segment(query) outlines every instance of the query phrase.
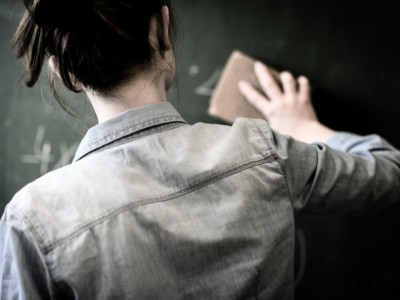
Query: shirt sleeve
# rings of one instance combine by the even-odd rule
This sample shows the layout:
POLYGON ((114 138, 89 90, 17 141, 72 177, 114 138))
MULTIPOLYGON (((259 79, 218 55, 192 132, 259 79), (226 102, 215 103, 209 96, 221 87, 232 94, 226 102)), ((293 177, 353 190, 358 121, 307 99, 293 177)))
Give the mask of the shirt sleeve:
POLYGON ((372 208, 380 208, 394 203, 400 199, 400 151, 395 148, 378 135, 361 136, 349 133, 337 133, 328 140, 326 144, 322 143, 308 144, 296 140, 265 128, 269 126, 265 124, 263 131, 271 144, 280 160, 295 211, 313 214, 333 215, 338 214, 358 214, 372 208))
POLYGON ((50 286, 51 280, 46 265, 44 257, 26 223, 9 207, 7 207, 0 221, 0 291, 1 299, 51 299, 50 290, 50 286))

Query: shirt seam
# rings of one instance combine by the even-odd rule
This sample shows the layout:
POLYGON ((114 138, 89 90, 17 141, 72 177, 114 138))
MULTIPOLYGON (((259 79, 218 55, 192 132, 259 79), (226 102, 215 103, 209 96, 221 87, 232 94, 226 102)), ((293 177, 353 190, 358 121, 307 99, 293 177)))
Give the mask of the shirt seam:
POLYGON ((8 207, 20 220, 22 222, 26 224, 29 231, 31 233, 34 240, 38 246, 40 253, 43 257, 44 262, 51 280, 56 286, 57 284, 53 277, 52 270, 49 268, 48 263, 46 256, 47 252, 45 251, 46 249, 44 244, 44 240, 38 229, 38 225, 35 226, 31 221, 28 216, 21 215, 18 211, 16 207, 9 203, 8 207))
POLYGON ((284 162, 282 161, 280 157, 277 153, 270 140, 267 138, 265 136, 262 132, 261 128, 252 120, 250 121, 256 126, 258 133, 263 139, 264 141, 270 149, 275 159, 278 163, 278 165, 285 179, 286 191, 291 201, 293 207, 294 200, 289 187, 287 176, 287 174, 284 162))
POLYGON ((57 240, 43 246, 43 251, 46 255, 57 247, 79 235, 93 227, 113 218, 124 212, 137 207, 155 203, 163 202, 172 200, 209 185, 222 179, 228 177, 245 170, 267 163, 275 161, 276 157, 273 155, 267 155, 269 156, 264 156, 260 159, 253 161, 251 161, 233 168, 220 172, 204 179, 200 180, 189 186, 175 192, 165 195, 141 200, 129 203, 110 210, 101 216, 89 222, 83 224, 75 228, 73 232, 57 240))
POLYGON ((29 218, 29 216, 20 214, 17 208, 10 203, 10 204, 7 205, 8 209, 12 210, 15 215, 24 223, 27 225, 29 232, 30 232, 37 243, 42 252, 44 253, 43 249, 44 250, 42 245, 45 244, 44 241, 45 240, 38 229, 39 227, 38 225, 34 225, 29 218))
POLYGON ((46 268, 49 275, 49 278, 54 285, 56 287, 60 289, 59 284, 54 278, 53 274, 53 270, 49 267, 48 258, 47 260, 46 254, 49 253, 45 251, 46 249, 44 245, 44 239, 40 233, 39 229, 38 231, 39 226, 33 224, 28 215, 24 215, 19 213, 17 208, 11 204, 10 204, 6 206, 10 210, 19 218, 21 222, 26 224, 27 228, 27 229, 31 234, 39 249, 39 253, 43 258, 44 263, 46 268))

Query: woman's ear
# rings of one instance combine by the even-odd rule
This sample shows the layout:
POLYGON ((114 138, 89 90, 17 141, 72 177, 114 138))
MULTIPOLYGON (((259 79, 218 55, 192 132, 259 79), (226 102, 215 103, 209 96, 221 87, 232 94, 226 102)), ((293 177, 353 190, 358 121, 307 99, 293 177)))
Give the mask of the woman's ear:
MULTIPOLYGON (((60 79, 62 79, 60 74, 59 65, 57 60, 54 55, 49 58, 49 66, 52 72, 56 74, 60 79)), ((69 76, 74 86, 77 90, 83 90, 83 88, 82 84, 78 81, 76 79, 73 74, 69 74, 69 76)))
POLYGON ((168 6, 164 5, 162 8, 162 40, 165 47, 165 50, 169 51, 172 47, 172 46, 169 33, 169 27, 170 19, 169 10, 168 6))

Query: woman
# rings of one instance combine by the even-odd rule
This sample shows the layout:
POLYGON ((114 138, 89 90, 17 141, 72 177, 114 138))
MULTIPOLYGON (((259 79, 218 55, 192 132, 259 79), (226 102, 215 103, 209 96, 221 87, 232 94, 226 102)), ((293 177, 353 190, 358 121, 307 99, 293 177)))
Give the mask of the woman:
MULTIPOLYGON (((362 137, 346 133, 337 133, 318 122, 310 101, 308 80, 304 77, 298 78, 299 90, 294 79, 287 71, 281 74, 283 92, 279 89, 264 65, 257 63, 254 68, 266 95, 260 94, 245 81, 240 84, 241 92, 269 119, 269 125, 263 120, 238 119, 232 127, 202 124, 188 125, 167 101, 166 92, 173 82, 175 67, 173 44, 173 15, 170 0, 96 0, 90 1, 24 0, 27 10, 15 35, 13 44, 19 47, 18 56, 26 59, 28 86, 34 86, 47 58, 52 72, 72 91, 86 92, 100 123, 89 130, 82 142, 71 165, 45 175, 21 190, 7 206, 0 225, 0 293, 2 299, 247 299, 293 299, 294 211, 323 214, 356 213, 368 208, 387 205, 399 199, 400 169, 400 153, 378 136, 362 137), (311 145, 303 142, 326 142, 311 145)), ((56 98, 64 104, 55 89, 56 98)))

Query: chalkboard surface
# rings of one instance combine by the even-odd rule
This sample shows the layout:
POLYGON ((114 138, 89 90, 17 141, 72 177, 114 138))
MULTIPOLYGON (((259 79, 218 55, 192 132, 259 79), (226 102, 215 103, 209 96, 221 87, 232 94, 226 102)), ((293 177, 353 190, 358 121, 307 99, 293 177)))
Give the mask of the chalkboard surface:
MULTIPOLYGON (((236 49, 265 62, 279 70, 291 70, 295 75, 308 75, 313 86, 313 100, 321 121, 335 129, 351 131, 361 134, 378 133, 400 148, 400 103, 399 75, 400 59, 400 20, 395 0, 379 1, 332 1, 310 0, 299 1, 249 0, 176 0, 176 11, 180 20, 182 37, 176 47, 178 68, 177 85, 169 94, 170 99, 189 123, 219 121, 207 115, 209 100, 222 68, 231 52, 236 49)), ((400 299, 398 284, 400 277, 400 207, 396 206, 354 217, 343 216, 325 220, 321 217, 296 216, 296 299, 400 299)), ((70 161, 86 127, 93 123, 90 119, 76 120, 64 114, 53 102, 44 77, 35 89, 27 89, 20 80, 23 70, 21 63, 14 60, 15 53, 8 49, 22 6, 13 0, 0 0, 0 135, 2 141, 0 145, 0 212, 18 189, 39 176, 70 161)), ((86 116, 88 111, 85 98, 72 96, 74 102, 83 105, 86 116)))

